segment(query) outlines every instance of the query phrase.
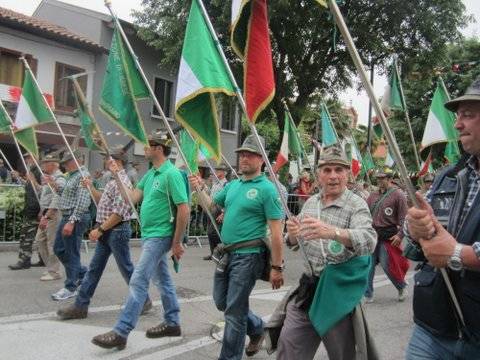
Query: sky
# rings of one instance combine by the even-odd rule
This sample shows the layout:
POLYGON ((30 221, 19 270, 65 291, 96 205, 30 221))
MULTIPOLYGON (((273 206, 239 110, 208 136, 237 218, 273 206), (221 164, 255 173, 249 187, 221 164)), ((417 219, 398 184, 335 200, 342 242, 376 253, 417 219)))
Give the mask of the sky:
MULTIPOLYGON (((368 116, 368 106, 369 100, 364 90, 359 93, 354 89, 347 89, 339 98, 344 101, 346 105, 352 105, 357 111, 359 115, 359 123, 366 125, 368 116)), ((468 25, 462 32, 466 37, 476 36, 480 36, 480 0, 463 0, 468 14, 472 14, 477 22, 468 25)), ((0 0, 0 6, 29 15, 33 13, 42 0, 0 0)), ((120 18, 127 20, 132 20, 130 14, 131 9, 140 9, 141 0, 111 0, 113 8, 120 18)), ((103 0, 62 0, 64 2, 101 12, 108 13, 103 0)), ((383 94, 386 83, 386 78, 376 75, 374 81, 374 86, 375 94, 379 97, 383 94)))

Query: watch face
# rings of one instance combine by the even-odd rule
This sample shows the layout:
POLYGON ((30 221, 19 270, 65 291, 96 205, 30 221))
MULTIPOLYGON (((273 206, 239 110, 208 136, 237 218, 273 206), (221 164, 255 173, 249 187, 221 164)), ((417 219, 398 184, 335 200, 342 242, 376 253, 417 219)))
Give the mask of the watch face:
POLYGON ((458 271, 462 269, 463 267, 461 260, 462 259, 455 258, 450 260, 448 265, 450 269, 455 270, 453 271, 458 271))

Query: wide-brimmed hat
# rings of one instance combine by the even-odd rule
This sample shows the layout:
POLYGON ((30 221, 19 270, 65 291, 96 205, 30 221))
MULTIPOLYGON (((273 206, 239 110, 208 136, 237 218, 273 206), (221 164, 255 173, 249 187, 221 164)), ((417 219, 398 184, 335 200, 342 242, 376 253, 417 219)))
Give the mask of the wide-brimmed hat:
POLYGON ((58 153, 54 152, 55 153, 50 153, 43 156, 40 161, 43 163, 48 162, 60 162, 60 158, 58 155, 58 153))
POLYGON ((376 178, 383 178, 387 177, 392 179, 394 174, 393 171, 387 168, 388 169, 380 169, 376 170, 375 175, 376 178))
POLYGON ((320 156, 318 162, 319 167, 327 165, 340 165, 349 168, 351 167, 351 163, 346 157, 343 151, 340 147, 332 146, 324 150, 320 156))
POLYGON ((480 101, 480 77, 478 77, 468 88, 465 93, 461 96, 449 101, 444 104, 445 108, 453 112, 456 112, 458 107, 462 102, 471 101, 480 101))
MULTIPOLYGON (((69 161, 73 159, 72 153, 68 150, 65 150, 62 155, 61 160, 60 158, 60 163, 64 163, 69 161)), ((81 158, 82 156, 81 152, 78 150, 73 150, 74 155, 77 160, 81 158)))
POLYGON ((150 145, 162 145, 167 147, 171 147, 172 145, 172 141, 168 134, 166 132, 160 131, 155 131, 148 135, 148 141, 150 145))
MULTIPOLYGON (((128 156, 125 151, 124 147, 121 145, 116 145, 109 149, 109 154, 113 159, 122 161, 124 164, 128 163, 128 156)), ((106 157, 108 152, 104 151, 100 151, 102 152, 100 153, 106 157)))
MULTIPOLYGON (((255 138, 254 135, 250 135, 248 136, 247 136, 243 143, 241 147, 236 149, 235 152, 240 152, 244 151, 254 153, 260 155, 262 155, 262 153, 258 143, 255 138)), ((265 141, 263 137, 259 136, 262 146, 265 150, 265 141)))

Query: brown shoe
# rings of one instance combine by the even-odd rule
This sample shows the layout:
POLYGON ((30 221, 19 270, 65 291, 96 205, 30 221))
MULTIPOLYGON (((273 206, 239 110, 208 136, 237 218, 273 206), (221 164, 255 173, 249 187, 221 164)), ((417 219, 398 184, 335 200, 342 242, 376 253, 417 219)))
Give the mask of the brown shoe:
POLYGON ((119 335, 113 331, 112 331, 107 332, 107 333, 95 336, 92 340, 91 342, 96 345, 100 347, 108 349, 115 348, 115 347, 119 350, 123 350, 126 346, 127 339, 119 335))
POLYGON ((263 341, 265 337, 263 333, 262 335, 257 335, 249 336, 250 340, 249 344, 248 345, 245 350, 246 356, 250 357, 254 355, 260 351, 263 341))
POLYGON ((149 299, 148 298, 144 304, 142 311, 140 315, 144 315, 150 311, 152 309, 153 305, 151 300, 149 299))
POLYGON ((83 319, 87 317, 88 313, 88 308, 81 308, 74 305, 70 305, 70 306, 58 309, 57 314, 58 317, 62 320, 79 319, 83 319))
POLYGON ((146 337, 150 338, 171 337, 177 336, 181 336, 181 330, 180 326, 176 326, 168 325, 164 323, 162 323, 157 326, 150 328, 146 331, 146 337))

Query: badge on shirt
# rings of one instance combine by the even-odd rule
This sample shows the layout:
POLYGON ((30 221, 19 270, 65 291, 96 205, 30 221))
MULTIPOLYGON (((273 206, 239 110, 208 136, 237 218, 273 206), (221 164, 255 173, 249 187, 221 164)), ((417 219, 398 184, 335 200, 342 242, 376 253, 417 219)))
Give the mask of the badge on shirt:
POLYGON ((393 209, 390 207, 386 207, 384 211, 385 215, 390 216, 393 214, 393 209))
POLYGON ((252 200, 256 198, 258 194, 258 190, 256 189, 250 189, 246 194, 247 198, 252 200))
POLYGON ((343 244, 340 243, 334 240, 333 240, 328 243, 328 248, 329 252, 333 254, 333 255, 337 255, 341 253, 343 250, 343 244))
POLYGON ((155 180, 152 185, 152 186, 154 189, 158 189, 160 184, 161 183, 157 180, 155 180))

